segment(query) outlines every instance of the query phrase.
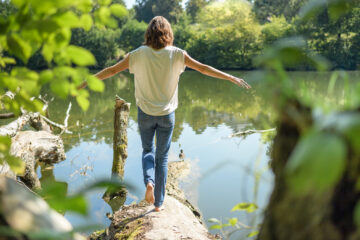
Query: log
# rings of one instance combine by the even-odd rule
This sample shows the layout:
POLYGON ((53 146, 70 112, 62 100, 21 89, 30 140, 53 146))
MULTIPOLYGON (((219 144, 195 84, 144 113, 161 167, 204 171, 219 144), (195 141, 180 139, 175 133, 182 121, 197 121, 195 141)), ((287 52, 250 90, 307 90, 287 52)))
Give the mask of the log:
MULTIPOLYGON (((130 103, 128 103, 124 100, 116 96, 115 101, 114 125, 113 148, 113 156, 112 173, 112 177, 118 177, 122 179, 124 175, 124 169, 125 163, 127 156, 127 146, 128 142, 127 137, 127 131, 128 121, 130 109, 130 103)), ((106 191, 103 196, 104 201, 108 203, 111 207, 114 212, 118 210, 125 202, 127 193, 125 189, 121 189, 115 192, 107 190, 106 191)))
POLYGON ((238 136, 245 136, 256 133, 262 133, 276 131, 276 128, 271 128, 273 129, 259 130, 251 129, 249 130, 238 132, 230 135, 229 138, 235 137, 238 136))
POLYGON ((114 122, 114 127, 113 148, 114 154, 113 158, 112 173, 122 178, 124 174, 125 161, 127 157, 127 146, 128 142, 127 135, 127 131, 128 121, 130 109, 130 103, 125 102, 125 101, 117 96, 116 97, 115 109, 114 122))
MULTIPOLYGON (((85 240, 86 238, 79 234, 71 235, 73 228, 68 220, 60 214, 50 208, 46 202, 41 198, 37 196, 21 183, 9 178, 0 175, 0 204, 1 208, 0 217, 0 226, 3 227, 5 226, 22 233, 20 237, 13 238, 21 240, 30 239, 26 236, 29 234, 35 234, 41 231, 45 231, 60 235, 61 234, 66 234, 63 239, 85 240)), ((4 238, 4 231, 0 235, 0 239, 12 239, 10 238, 4 238)))
POLYGON ((12 139, 12 141, 10 153, 15 156, 21 158, 25 163, 25 173, 21 178, 27 186, 33 189, 41 188, 40 183, 35 170, 35 167, 38 161, 50 164, 56 163, 65 159, 65 155, 63 143, 60 137, 46 131, 19 131, 12 139))
POLYGON ((186 200, 183 192, 179 189, 178 184, 179 179, 185 177, 190 171, 190 163, 186 161, 180 161, 176 162, 169 162, 168 179, 166 186, 166 194, 164 204, 165 209, 160 212, 154 212, 154 206, 149 204, 144 200, 137 204, 133 204, 128 206, 124 206, 109 217, 112 221, 109 228, 101 232, 93 233, 89 239, 99 239, 103 240, 118 239, 139 239, 143 240, 160 239, 194 239, 199 240, 218 239, 217 237, 210 234, 202 223, 200 213, 193 205, 186 200))
POLYGON ((15 114, 11 112, 9 113, 4 113, 0 114, 0 119, 6 119, 15 117, 15 114))

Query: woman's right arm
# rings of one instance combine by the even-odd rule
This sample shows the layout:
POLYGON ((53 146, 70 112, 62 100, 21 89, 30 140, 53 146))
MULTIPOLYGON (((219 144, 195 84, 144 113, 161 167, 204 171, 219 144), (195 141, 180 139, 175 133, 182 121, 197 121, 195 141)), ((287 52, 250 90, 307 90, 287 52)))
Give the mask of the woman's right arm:
POLYGON ((184 54, 185 60, 185 64, 186 66, 195 70, 203 74, 213 77, 221 79, 228 80, 239 86, 248 89, 252 87, 244 81, 244 80, 223 72, 208 65, 203 64, 199 62, 192 58, 185 52, 184 54))
MULTIPOLYGON (((123 59, 114 65, 106 68, 95 74, 95 76, 101 80, 104 80, 116 74, 129 68, 129 54, 127 54, 124 59, 123 59)), ((88 83, 84 82, 77 88, 79 89, 83 88, 87 86, 87 84, 88 83)))

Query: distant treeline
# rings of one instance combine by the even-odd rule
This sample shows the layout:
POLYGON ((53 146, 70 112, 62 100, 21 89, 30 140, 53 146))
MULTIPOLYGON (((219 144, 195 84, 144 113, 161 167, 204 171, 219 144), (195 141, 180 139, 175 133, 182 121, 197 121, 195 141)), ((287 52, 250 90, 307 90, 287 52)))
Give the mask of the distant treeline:
MULTIPOLYGON (((182 9, 182 0, 136 0, 135 6, 131 9, 126 17, 118 19, 118 28, 93 28, 88 32, 76 29, 72 31, 71 44, 81 46, 91 51, 96 58, 97 64, 93 67, 98 69, 113 64, 128 52, 143 44, 143 37, 148 22, 154 15, 162 15, 169 19, 172 24, 175 36, 174 45, 186 50, 191 56, 200 61, 218 68, 228 68, 248 70, 257 68, 254 57, 262 53, 265 48, 280 38, 300 35, 306 37, 306 48, 329 59, 334 69, 341 69, 354 70, 360 68, 360 7, 353 8, 349 13, 335 20, 329 20, 330 9, 323 9, 319 16, 300 23, 298 16, 300 8, 308 3, 308 0, 256 0, 252 1, 232 0, 219 1, 209 0, 189 0, 182 9)), ((34 69, 46 68, 47 64, 39 53, 34 55, 27 66, 34 69)), ((0 1, 0 17, 6 18, 11 11, 16 11, 9 1, 0 1)), ((296 70, 311 70, 310 64, 305 62, 296 70)), ((123 0, 111 0, 117 3, 124 4, 123 0)))

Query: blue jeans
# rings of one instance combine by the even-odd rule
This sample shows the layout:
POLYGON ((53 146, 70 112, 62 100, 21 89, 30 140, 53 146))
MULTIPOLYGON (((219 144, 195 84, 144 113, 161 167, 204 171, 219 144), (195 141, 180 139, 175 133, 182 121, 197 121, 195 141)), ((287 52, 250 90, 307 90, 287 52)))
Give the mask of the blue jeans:
POLYGON ((159 116, 152 116, 145 113, 138 107, 138 121, 142 144, 143 151, 142 158, 143 176, 145 185, 150 182, 154 185, 155 206, 159 207, 163 204, 165 192, 165 188, 167 177, 167 167, 168 157, 175 120, 175 112, 170 113, 169 115, 159 116), (156 151, 154 145, 154 137, 156 133, 156 151))

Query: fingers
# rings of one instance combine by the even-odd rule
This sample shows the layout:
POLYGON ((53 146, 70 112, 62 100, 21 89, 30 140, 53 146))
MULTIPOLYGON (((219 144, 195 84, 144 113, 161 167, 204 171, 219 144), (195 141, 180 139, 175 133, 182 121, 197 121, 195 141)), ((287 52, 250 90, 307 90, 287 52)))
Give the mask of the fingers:
POLYGON ((238 79, 237 84, 241 87, 242 87, 246 89, 250 89, 251 87, 249 84, 242 79, 238 78, 237 81, 238 79))

